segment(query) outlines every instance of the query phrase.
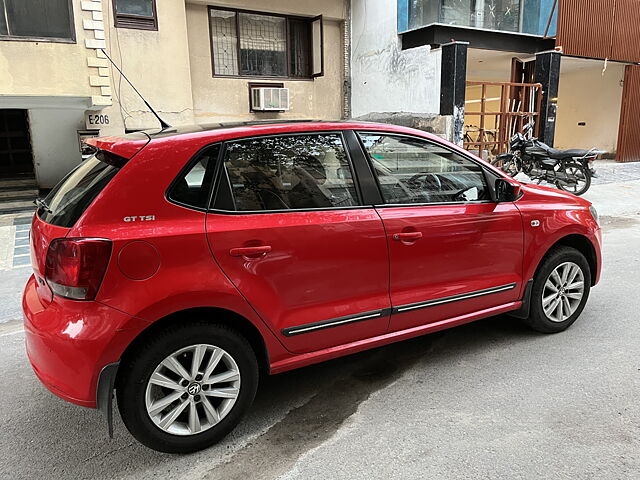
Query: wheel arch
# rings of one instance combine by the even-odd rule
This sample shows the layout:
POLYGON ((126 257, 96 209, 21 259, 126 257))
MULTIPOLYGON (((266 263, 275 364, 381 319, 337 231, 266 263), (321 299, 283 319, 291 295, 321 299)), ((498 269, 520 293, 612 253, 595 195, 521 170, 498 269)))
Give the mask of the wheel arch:
POLYGON ((225 308, 215 307, 195 307, 174 312, 157 320, 140 332, 136 336, 127 346, 121 356, 121 362, 126 363, 128 357, 132 355, 146 339, 170 325, 185 323, 195 319, 200 320, 208 320, 213 324, 221 324, 233 329, 246 338, 254 351, 261 372, 270 373, 270 361, 269 352, 265 341, 259 329, 249 320, 236 312, 225 308))
POLYGON ((592 286, 596 283, 598 275, 598 265, 595 247, 589 238, 584 235, 576 233, 566 235, 559 239, 549 247, 536 266, 536 274, 541 266, 545 257, 555 248, 559 246, 565 246, 573 248, 577 250, 585 256, 590 268, 591 282, 592 286))

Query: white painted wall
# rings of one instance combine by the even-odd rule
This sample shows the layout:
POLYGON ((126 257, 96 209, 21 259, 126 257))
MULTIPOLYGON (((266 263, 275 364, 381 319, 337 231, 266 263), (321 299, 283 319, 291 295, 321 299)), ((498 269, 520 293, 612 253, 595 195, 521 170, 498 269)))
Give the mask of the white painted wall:
POLYGON ((401 112, 425 114, 438 114, 440 105, 440 75, 441 53, 439 49, 434 51, 428 46, 402 51, 400 38, 397 34, 397 17, 396 2, 388 0, 352 0, 352 117, 378 112, 401 112))
POLYGON ((84 111, 75 109, 30 109, 28 113, 31 140, 36 177, 40 188, 52 188, 57 183, 74 167, 82 161, 78 140, 77 131, 84 129, 84 111))
POLYGON ((616 151, 623 87, 624 72, 625 64, 608 62, 606 69, 603 61, 589 60, 577 60, 564 57, 561 63, 561 72, 559 88, 556 132, 554 146, 561 149, 576 148, 597 148, 612 153, 616 151), (577 126, 581 122, 585 122, 587 126, 577 126))

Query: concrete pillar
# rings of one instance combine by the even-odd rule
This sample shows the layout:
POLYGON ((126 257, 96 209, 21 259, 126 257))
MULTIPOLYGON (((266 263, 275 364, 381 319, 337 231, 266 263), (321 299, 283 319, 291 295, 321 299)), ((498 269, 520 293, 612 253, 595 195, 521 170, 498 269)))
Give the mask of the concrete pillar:
POLYGON ((464 118, 464 110, 466 86, 467 50, 469 42, 452 42, 441 46, 442 51, 441 72, 441 84, 440 115, 453 115, 453 142, 461 146, 463 142, 464 118))
POLYGON ((535 82, 542 84, 542 96, 540 122, 539 139, 550 146, 553 146, 555 133, 560 72, 561 58, 561 53, 557 51, 548 51, 536 53, 535 78, 535 82))

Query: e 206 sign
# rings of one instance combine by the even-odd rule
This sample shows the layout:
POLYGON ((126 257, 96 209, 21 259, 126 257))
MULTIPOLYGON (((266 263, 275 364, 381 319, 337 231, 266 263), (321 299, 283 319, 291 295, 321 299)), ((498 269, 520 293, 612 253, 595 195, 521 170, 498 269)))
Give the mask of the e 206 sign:
POLYGON ((86 129, 99 129, 100 127, 107 126, 111 123, 108 115, 104 114, 86 114, 86 129))

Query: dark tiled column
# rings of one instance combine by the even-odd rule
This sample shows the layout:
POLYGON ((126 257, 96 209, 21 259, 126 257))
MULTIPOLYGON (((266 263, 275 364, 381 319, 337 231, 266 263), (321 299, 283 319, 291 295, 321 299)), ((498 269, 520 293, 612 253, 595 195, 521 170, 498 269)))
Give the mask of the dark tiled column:
POLYGON ((552 147, 554 143, 557 109, 557 101, 559 84, 561 57, 561 53, 556 51, 547 51, 536 54, 535 78, 535 82, 542 84, 543 92, 541 106, 541 120, 539 134, 539 139, 552 147))

